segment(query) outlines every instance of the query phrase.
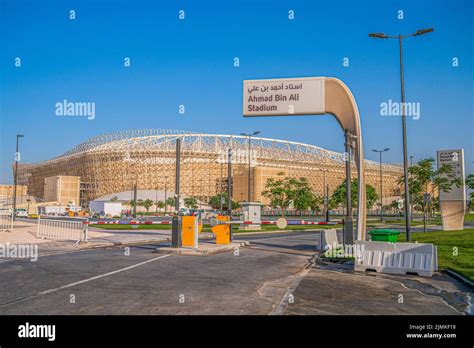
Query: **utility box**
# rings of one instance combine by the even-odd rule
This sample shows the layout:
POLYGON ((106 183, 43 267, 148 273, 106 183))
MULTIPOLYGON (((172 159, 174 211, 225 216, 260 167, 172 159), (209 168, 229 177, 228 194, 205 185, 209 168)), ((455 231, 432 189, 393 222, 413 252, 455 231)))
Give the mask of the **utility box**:
POLYGON ((239 230, 261 230, 261 214, 262 204, 257 202, 242 202, 240 203, 242 210, 240 220, 246 222, 239 225, 239 230))

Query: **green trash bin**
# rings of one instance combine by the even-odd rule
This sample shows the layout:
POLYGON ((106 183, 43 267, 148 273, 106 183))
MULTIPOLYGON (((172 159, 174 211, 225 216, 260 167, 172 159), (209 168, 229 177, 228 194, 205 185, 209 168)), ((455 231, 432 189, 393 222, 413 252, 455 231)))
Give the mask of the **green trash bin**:
POLYGON ((395 243, 397 242, 397 239, 400 232, 396 230, 386 229, 377 229, 369 232, 369 234, 371 237, 371 241, 381 241, 395 243))

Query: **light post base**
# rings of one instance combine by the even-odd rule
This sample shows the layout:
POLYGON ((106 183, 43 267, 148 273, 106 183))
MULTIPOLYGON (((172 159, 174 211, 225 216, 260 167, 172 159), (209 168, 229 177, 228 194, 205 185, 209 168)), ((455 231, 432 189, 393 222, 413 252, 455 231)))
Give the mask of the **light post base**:
POLYGON ((344 238, 344 244, 348 245, 352 245, 354 241, 353 217, 349 216, 348 216, 344 218, 343 232, 344 238))
POLYGON ((181 237, 181 218, 179 215, 175 215, 172 219, 172 236, 171 247, 174 248, 178 248, 182 246, 181 237))

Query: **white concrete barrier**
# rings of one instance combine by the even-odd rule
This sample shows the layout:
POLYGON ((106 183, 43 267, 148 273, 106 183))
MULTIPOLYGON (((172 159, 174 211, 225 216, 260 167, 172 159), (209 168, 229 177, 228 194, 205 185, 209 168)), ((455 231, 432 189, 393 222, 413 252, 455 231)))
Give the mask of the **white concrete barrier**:
POLYGON ((399 274, 415 273, 421 276, 426 276, 431 277, 438 268, 437 253, 437 249, 433 244, 413 243, 397 243, 381 242, 355 241, 355 271, 364 271, 371 270, 382 273, 399 274))
POLYGON ((88 220, 82 221, 58 220, 41 218, 41 215, 38 219, 37 237, 40 238, 80 241, 87 242, 88 224, 88 220))
POLYGON ((3 212, 1 213, 0 214, 0 231, 3 232, 11 232, 13 229, 13 215, 12 213, 8 214, 3 212))
POLYGON ((330 248, 334 248, 340 245, 342 243, 339 243, 338 238, 338 234, 336 229, 328 229, 324 230, 320 230, 320 242, 318 246, 320 251, 325 251, 329 249, 330 246, 330 248))

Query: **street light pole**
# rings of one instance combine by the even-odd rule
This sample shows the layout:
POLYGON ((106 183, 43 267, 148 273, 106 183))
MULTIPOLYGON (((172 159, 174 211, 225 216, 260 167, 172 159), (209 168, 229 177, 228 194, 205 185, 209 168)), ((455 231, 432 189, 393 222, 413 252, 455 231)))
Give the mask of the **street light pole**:
POLYGON ((422 35, 428 33, 433 32, 434 29, 431 28, 427 29, 420 29, 413 34, 405 35, 390 36, 383 33, 370 33, 369 37, 373 38, 388 39, 398 39, 399 43, 400 72, 401 87, 402 119, 403 145, 403 156, 404 172, 405 214, 406 236, 407 241, 411 241, 410 201, 408 181, 408 162, 407 149, 406 126, 405 101, 404 80, 403 51, 402 41, 405 38, 422 35))
POLYGON ((172 219, 172 239, 171 246, 174 248, 178 248, 182 246, 181 233, 181 218, 179 213, 180 189, 180 160, 181 144, 181 140, 179 137, 176 141, 176 154, 175 177, 175 212, 172 219))
POLYGON ((248 137, 248 193, 247 201, 250 202, 251 200, 251 137, 253 136, 262 133, 259 131, 255 131, 255 132, 247 134, 245 133, 241 133, 242 136, 244 136, 248 137))
POLYGON ((380 221, 383 222, 383 184, 382 165, 382 153, 391 150, 388 148, 386 148, 382 150, 372 150, 373 152, 377 152, 379 153, 380 167, 380 221))
POLYGON ((219 197, 220 203, 220 212, 222 215, 223 209, 223 174, 223 162, 221 162, 220 175, 220 193, 219 197))
POLYGON ((353 231, 353 220, 352 209, 351 180, 351 146, 353 139, 351 134, 347 128, 345 131, 345 147, 346 161, 345 165, 346 173, 346 216, 344 220, 343 234, 344 236, 344 244, 352 245, 354 240, 353 231))
POLYGON ((328 191, 328 187, 326 183, 326 174, 328 171, 328 169, 321 169, 319 170, 323 171, 323 199, 324 209, 325 221, 328 222, 329 220, 329 202, 328 191))
MULTIPOLYGON (((413 221, 413 203, 411 199, 410 202, 410 220, 413 221)), ((415 156, 411 155, 410 158, 410 169, 413 165, 413 157, 415 156)), ((412 176, 410 173, 410 178, 411 180, 412 176)))
MULTIPOLYGON (((233 188, 232 167, 232 150, 230 147, 228 150, 228 174, 227 172, 228 180, 228 189, 227 187, 228 195, 228 205, 227 210, 229 218, 229 221, 232 221, 232 198, 233 188)), ((232 243, 233 239, 233 225, 231 224, 229 225, 230 233, 230 240, 232 243)))
POLYGON ((399 34, 400 60, 400 77, 401 83, 402 121, 403 143, 404 184, 405 202, 405 212, 406 234, 406 240, 409 241, 411 240, 411 232, 410 209, 410 199, 408 181, 408 173, 407 150, 406 121, 405 104, 404 76, 403 55, 403 48, 402 43, 403 37, 399 34))
POLYGON ((165 216, 167 213, 167 176, 165 176, 165 191, 164 195, 165 207, 165 216))
POLYGON ((135 178, 135 181, 133 191, 134 208, 133 213, 133 217, 136 218, 137 212, 137 181, 135 178))
POLYGON ((13 214, 12 218, 14 222, 16 219, 16 205, 17 187, 17 183, 18 177, 17 173, 18 169, 18 163, 20 159, 19 146, 19 138, 24 137, 24 135, 18 134, 16 136, 16 149, 15 158, 14 179, 14 183, 13 204, 13 214))

